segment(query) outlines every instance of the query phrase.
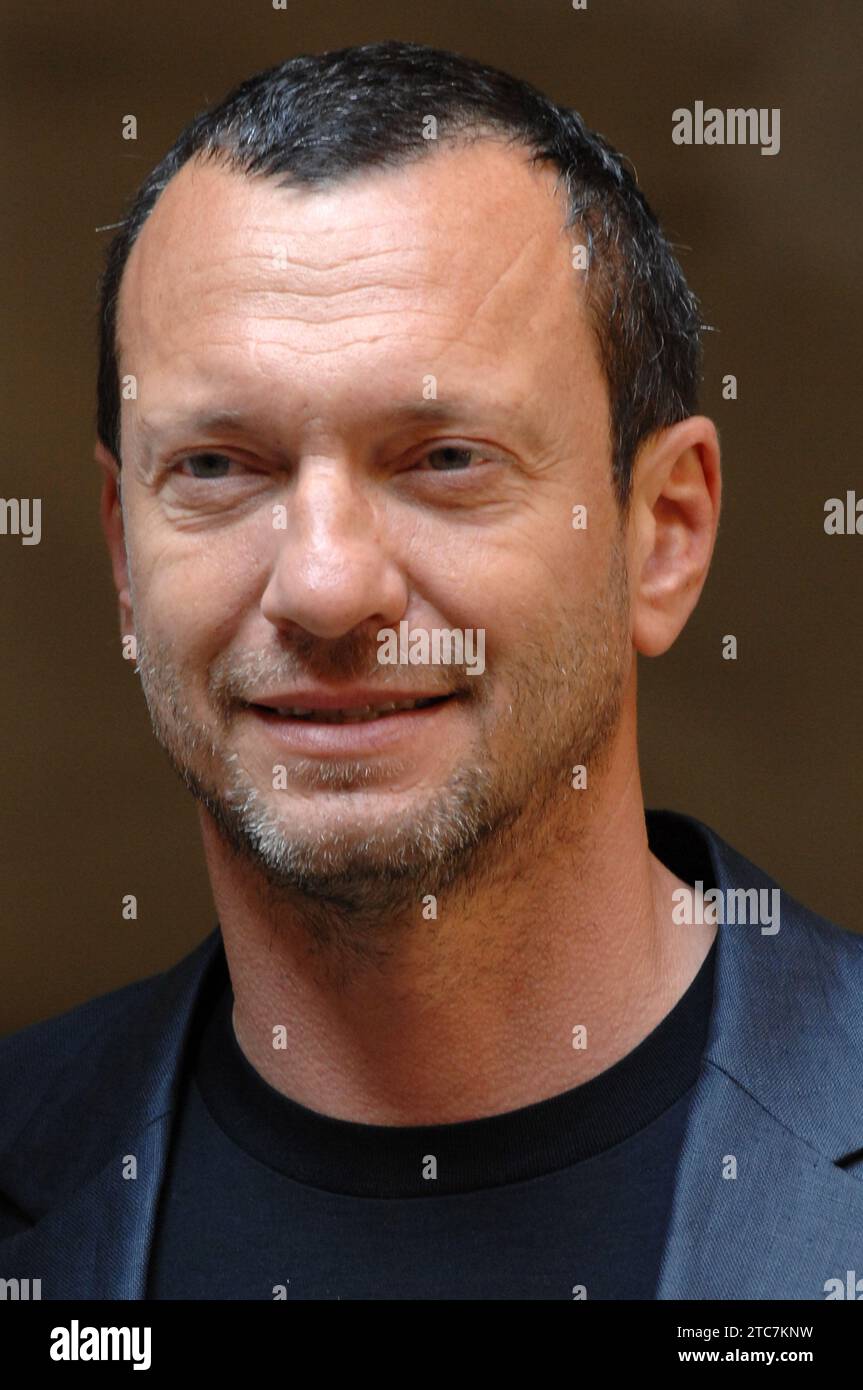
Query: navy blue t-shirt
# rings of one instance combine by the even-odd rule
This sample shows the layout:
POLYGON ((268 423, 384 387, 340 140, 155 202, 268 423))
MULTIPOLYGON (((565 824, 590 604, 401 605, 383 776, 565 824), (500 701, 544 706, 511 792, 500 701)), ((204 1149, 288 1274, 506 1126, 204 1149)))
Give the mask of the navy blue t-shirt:
POLYGON ((588 1082, 544 1101, 496 1116, 439 1126, 377 1126, 332 1119, 284 1097, 261 1078, 242 1053, 231 1026, 233 999, 226 967, 217 979, 190 1045, 189 1061, 157 1222, 146 1297, 158 1299, 647 1299, 654 1298, 686 1112, 706 1041, 713 987, 715 944, 689 989, 656 1029, 622 1060, 588 1082))

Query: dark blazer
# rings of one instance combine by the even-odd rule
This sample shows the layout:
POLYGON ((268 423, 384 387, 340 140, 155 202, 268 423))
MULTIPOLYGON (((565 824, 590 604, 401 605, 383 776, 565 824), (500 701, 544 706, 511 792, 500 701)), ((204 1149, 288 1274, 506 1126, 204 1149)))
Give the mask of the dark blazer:
MULTIPOLYGON (((714 997, 707 1042, 687 1121, 657 1292, 658 1299, 824 1299, 826 1281, 863 1277, 863 938, 826 921, 782 893, 780 930, 770 936, 755 925, 722 925, 718 932, 714 997), (737 1177, 723 1177, 731 1158, 736 1159, 737 1177)), ((184 1061, 184 1050, 196 1004, 224 955, 218 928, 176 966, 0 1041, 0 1279, 40 1279, 42 1299, 139 1299, 145 1296, 147 1267, 184 1061), (137 1157, 137 1178, 123 1178, 125 1155, 137 1157)), ((675 872, 699 862, 718 888, 776 889, 776 883, 699 821, 673 812, 647 812, 650 847, 675 872)))

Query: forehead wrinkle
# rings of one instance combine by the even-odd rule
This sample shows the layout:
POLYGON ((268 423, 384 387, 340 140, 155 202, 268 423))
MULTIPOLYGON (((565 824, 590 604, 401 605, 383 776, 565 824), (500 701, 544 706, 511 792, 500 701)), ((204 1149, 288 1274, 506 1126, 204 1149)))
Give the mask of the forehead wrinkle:
MULTIPOLYGON (((151 313, 142 307, 140 333, 162 343, 190 330, 196 339, 203 335, 207 346, 237 347, 252 339, 261 347, 286 347, 299 353, 337 350, 338 345, 319 346, 262 337, 255 326, 283 324, 326 330, 343 325, 370 321, 379 323, 383 331, 354 335, 344 347, 375 342, 390 335, 384 324, 394 320, 403 325, 407 339, 420 333, 430 344, 458 342, 484 352, 490 350, 482 340, 504 316, 513 334, 521 335, 532 323, 529 283, 513 297, 495 305, 509 278, 518 271, 513 261, 471 303, 444 302, 434 293, 415 298, 416 285, 351 287, 336 291, 281 289, 265 289, 242 292, 226 292, 225 286, 215 286, 187 297, 199 314, 186 324, 183 301, 167 320, 156 307, 151 313), (234 338, 203 332, 207 323, 219 325, 227 320, 234 325, 234 338), (349 309, 350 300, 360 296, 366 302, 349 309), (393 291, 399 295, 398 303, 391 303, 393 291)), ((500 352, 499 338, 494 338, 493 351, 500 352)))
MULTIPOLYGON (((405 246, 400 240, 385 248, 320 263, 291 254, 275 232, 268 248, 219 248, 219 255, 196 265, 184 265, 179 298, 197 304, 216 298, 226 303, 234 296, 250 296, 262 318, 285 317, 282 306, 293 301, 320 304, 322 317, 328 313, 328 302, 366 296, 372 303, 371 313, 405 313, 404 306, 386 307, 386 299, 395 295, 440 294, 441 290, 471 290, 484 271, 492 270, 491 282, 477 287, 475 305, 456 304, 439 310, 413 303, 410 310, 444 316, 454 312, 473 317, 517 274, 549 229, 534 226, 515 247, 505 248, 506 263, 495 269, 493 251, 476 260, 476 243, 468 245, 466 257, 451 241, 444 247, 433 239, 421 239, 405 246), (383 278, 374 277, 345 284, 337 282, 363 261, 389 259, 392 265, 383 278), (308 273, 284 284, 277 281, 292 269, 308 273), (233 282, 211 283, 220 270, 236 276, 233 282), (277 257, 286 264, 275 264, 277 257)), ((160 310, 163 298, 162 284, 173 268, 169 251, 157 259, 156 274, 147 280, 146 265, 137 264, 130 278, 138 272, 137 303, 142 315, 160 310)), ((516 303, 532 290, 536 277, 527 271, 517 289, 516 303)), ((548 271, 550 255, 535 257, 548 271)))
MULTIPOLYGON (((303 260, 299 255, 293 255, 285 248, 282 258, 291 265, 321 273, 336 271, 360 261, 368 261, 391 255, 406 248, 394 240, 389 246, 358 252, 354 255, 342 255, 330 262, 325 262, 318 258, 311 260, 303 260)), ((279 238, 284 238, 286 234, 284 228, 278 228, 268 233, 282 256, 283 247, 279 238)), ((265 253, 254 250, 236 253, 241 258, 250 257, 256 260, 265 259, 265 253)), ((293 240, 314 239, 292 230, 290 236, 293 240)), ((340 228, 340 235, 344 238, 345 232, 340 228)), ((362 228, 351 228, 354 232, 362 228)))
MULTIPOLYGON (((276 353, 290 353, 300 360, 331 358, 373 344, 397 345, 416 356, 418 338, 425 351, 417 370, 430 371, 453 349, 463 370, 463 348, 478 358, 467 367, 485 372, 485 363, 520 358, 519 346, 541 345, 546 333, 532 322, 537 297, 545 297, 550 317, 569 261, 555 255, 555 245, 567 246, 561 222, 539 221, 541 203, 518 209, 516 222, 507 214, 507 239, 488 234, 490 212, 511 213, 509 187, 494 190, 494 199, 461 180, 462 188, 444 183, 444 192, 467 212, 458 213, 454 235, 447 215, 439 217, 440 197, 429 200, 431 215, 408 218, 394 239, 390 217, 343 200, 351 225, 292 228, 289 207, 285 227, 270 228, 270 208, 256 218, 250 203, 218 205, 212 243, 193 205, 191 228, 175 207, 152 245, 132 248, 143 251, 127 306, 138 347, 155 356, 160 373, 171 360, 190 359, 195 378, 204 379, 217 364, 206 360, 206 349, 260 354, 260 368, 272 375, 276 353), (370 222, 389 233, 388 245, 356 248, 351 235, 370 222), (190 244, 199 256, 215 251, 216 257, 192 267, 183 267, 183 249, 190 244), (361 283, 325 285, 352 269, 361 274, 364 261, 370 263, 361 283), (284 288, 277 283, 286 270, 273 264, 275 254, 287 261, 287 273, 302 282, 284 288), (337 236, 351 251, 331 259, 337 236), (464 199, 475 192, 481 201, 474 216, 464 199), (251 222, 250 233, 260 245, 237 245, 251 222), (271 338, 265 327, 285 324, 285 335, 271 338), (337 324, 358 324, 351 333, 338 334, 337 324), (223 283, 230 266, 238 283, 223 283), (502 341, 498 329, 505 320, 508 337, 502 341), (222 266, 223 284, 211 283, 222 266), (172 279, 179 293, 172 304, 172 279), (256 333, 256 316, 266 335, 256 333), (386 266, 383 278, 371 278, 386 266)), ((302 208, 335 222, 343 198, 314 210, 317 193, 302 208)), ((401 192, 391 200, 394 215, 411 214, 401 192)), ((534 387, 542 388, 538 365, 531 373, 534 387)), ((143 228, 142 238, 159 229, 154 223, 143 228)), ((387 362, 379 360, 374 371, 387 371, 387 362)))
MULTIPOLYGON (((486 287, 473 285, 488 264, 489 255, 470 258, 483 226, 482 207, 458 218, 454 237, 451 224, 422 218, 394 237, 389 216, 359 204, 359 212, 342 191, 308 194, 306 190, 275 189, 280 195, 296 192, 301 196, 303 216, 318 209, 317 215, 335 223, 343 207, 358 221, 345 232, 344 222, 317 228, 270 226, 268 213, 261 219, 252 215, 251 237, 270 239, 268 248, 236 246, 244 214, 255 208, 257 188, 231 176, 231 195, 238 190, 249 195, 229 219, 222 204, 212 231, 220 257, 195 266, 184 265, 179 290, 187 302, 221 297, 228 312, 232 295, 254 294, 260 305, 259 316, 265 320, 287 319, 285 306, 302 305, 303 312, 292 314, 298 323, 319 323, 333 316, 334 301, 347 302, 357 295, 380 301, 403 292, 422 297, 423 289, 439 292, 441 288, 464 289, 463 302, 440 308, 415 303, 406 308, 376 302, 348 317, 338 310, 337 318, 413 313, 469 321, 497 297, 550 224, 536 225, 537 204, 523 210, 518 222, 524 233, 515 246, 502 245, 508 260, 486 287), (272 284, 274 277, 284 269, 273 265, 275 251, 296 271, 305 272, 314 279, 336 277, 365 261, 389 259, 392 264, 384 282, 366 278, 361 284, 331 285, 295 283, 287 287, 272 284), (359 247, 346 257, 340 249, 354 232, 367 232, 369 225, 389 236, 387 246, 359 247), (229 267, 232 262, 241 269, 239 286, 203 284, 221 265, 229 267), (336 261, 320 259, 320 245, 339 237, 340 252, 336 261), (242 283, 259 280, 263 268, 267 273, 267 285, 242 283), (305 254, 306 245, 316 253, 310 260, 305 254), (471 233, 466 242, 457 234, 462 231, 471 233), (408 263, 399 275, 399 261, 408 263), (312 303, 321 308, 309 312, 312 303)), ((169 197, 178 187, 166 189, 167 209, 161 200, 131 253, 127 276, 137 280, 135 299, 141 319, 149 318, 160 335, 165 330, 159 320, 166 294, 161 288, 164 276, 177 269, 170 236, 163 251, 157 246, 180 221, 188 239, 190 212, 193 232, 202 232, 200 210, 194 205, 181 216, 169 197), (167 213, 167 222, 153 246, 148 233, 159 232, 160 212, 167 213)), ((494 197, 485 199, 490 209, 510 207, 507 189, 491 188, 494 197)), ((393 183, 392 210, 397 217, 404 211, 403 195, 393 183)), ((466 185, 463 175, 455 182, 477 196, 490 192, 485 186, 477 191, 472 180, 466 185)), ((530 277, 526 277, 525 287, 515 300, 519 307, 524 301, 530 277)), ((494 260, 495 239, 484 238, 494 260)), ((197 235, 196 244, 206 248, 210 242, 197 235)), ((182 184, 186 170, 181 170, 176 179, 182 184)), ((445 178, 443 191, 454 192, 445 178)), ((425 167, 433 174, 435 160, 425 167)), ((386 192, 385 181, 378 188, 386 192)), ((557 235, 564 229, 556 224, 557 235)))
MULTIPOLYGON (((367 256, 344 257, 339 263, 317 265, 283 253, 283 247, 275 240, 268 248, 249 248, 232 254, 225 250, 218 256, 196 265, 183 267, 186 281, 212 276, 213 270, 229 269, 236 265, 243 271, 250 267, 252 274, 238 276, 234 288, 243 292, 259 290, 275 294, 287 292, 306 294, 301 278, 282 286, 275 278, 293 267, 310 272, 310 277, 319 280, 324 277, 343 278, 343 272, 361 261, 396 256, 401 247, 367 256), (262 285, 259 277, 262 270, 266 275, 262 285), (286 263, 276 265, 277 259, 286 263)), ((388 273, 387 278, 372 278, 362 281, 353 280, 343 287, 336 284, 325 292, 335 294, 380 288, 413 289, 419 284, 435 285, 439 278, 429 272, 427 262, 422 256, 413 256, 413 262, 400 277, 397 273, 388 273)), ((160 265, 170 264, 170 260, 162 258, 160 265)), ((218 290, 224 290, 224 286, 214 286, 218 290)), ((322 292, 315 287, 314 293, 322 292)))
MULTIPOLYGON (((332 294, 328 291, 323 299, 318 293, 311 292, 305 295, 292 290, 252 292, 253 303, 244 305, 245 312, 250 320, 266 322, 281 320, 311 323, 327 323, 333 317, 337 322, 361 318, 398 316, 402 318, 409 314, 432 318, 452 318, 453 310, 437 309, 427 304, 392 305, 380 302, 349 312, 339 305, 334 317, 327 313, 332 294), (291 302, 296 299, 302 301, 297 307, 308 308, 311 312, 306 315, 291 311, 291 302)), ((210 317, 217 318, 236 311, 233 305, 221 305, 208 312, 210 317)), ((200 306, 202 300, 216 296, 224 297, 224 287, 214 287, 210 294, 195 297, 196 306, 200 306)), ((338 294, 349 294, 355 291, 346 290, 338 294)))
MULTIPOLYGON (((244 286, 207 283, 207 269, 187 283, 169 312, 158 284, 147 294, 139 295, 135 307, 141 331, 160 337, 182 328, 188 305, 193 309, 191 328, 196 328, 195 318, 215 321, 240 314, 252 322, 274 323, 278 321, 325 325, 369 318, 422 318, 429 321, 465 321, 475 316, 476 310, 469 305, 441 301, 437 278, 431 275, 345 286, 251 284, 244 286), (352 300, 358 301, 355 308, 349 309, 352 300)), ((118 327, 118 344, 125 316, 125 312, 118 327)))
MULTIPOLYGON (((301 358, 322 357, 345 352, 355 348, 374 346, 390 335, 384 334, 375 334, 368 336, 356 335, 349 340, 330 343, 305 345, 300 342, 287 342, 281 338, 272 339, 252 338, 248 343, 254 356, 261 349, 287 350, 292 354, 301 358)), ((437 334, 429 333, 424 336, 423 342, 428 351, 417 367, 418 373, 423 374, 438 364, 438 359, 433 354, 438 345, 441 352, 451 351, 453 345, 452 334, 437 334)), ((467 346, 492 358, 496 363, 500 361, 499 347, 495 344, 489 345, 473 341, 467 334, 460 334, 459 347, 467 346)), ((207 346, 217 346, 233 349, 243 345, 235 338, 221 342, 207 338, 207 346)), ((375 370, 386 370, 386 364, 376 364, 375 370)), ((303 319, 296 321, 309 326, 303 319)))

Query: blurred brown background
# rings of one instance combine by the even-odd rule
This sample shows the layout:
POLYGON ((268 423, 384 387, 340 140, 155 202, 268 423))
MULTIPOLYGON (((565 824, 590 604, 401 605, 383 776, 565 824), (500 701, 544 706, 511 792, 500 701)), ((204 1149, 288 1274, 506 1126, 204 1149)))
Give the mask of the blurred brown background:
POLYGON ((861 585, 863 537, 825 535, 824 500, 863 488, 863 469, 853 440, 861 360, 860 54, 863 7, 855 0, 591 0, 581 13, 567 0, 369 0, 356 4, 220 0, 12 0, 5 8, 3 74, 3 289, 8 345, 3 384, 2 496, 42 498, 42 544, 0 535, 3 809, 0 1031, 9 1031, 175 962, 215 925, 192 804, 154 743, 133 666, 121 658, 111 581, 97 520, 98 477, 92 454, 95 365, 95 287, 102 249, 127 197, 192 116, 248 74, 294 54, 395 37, 450 47, 515 72, 572 106, 628 156, 717 332, 708 336, 703 407, 720 427, 726 498, 713 572, 694 618, 671 654, 641 664, 642 754, 647 804, 686 811, 704 820, 808 905, 848 927, 861 930, 861 585), (781 108, 781 151, 772 158, 749 146, 679 147, 671 142, 672 110, 700 100, 709 105, 781 108), (738 401, 721 400, 721 377, 731 371, 738 377, 738 401), (737 635, 739 660, 721 660, 721 638, 737 635), (138 921, 122 920, 121 898, 137 894, 138 921), (122 117, 137 115, 138 142, 121 139, 122 117))

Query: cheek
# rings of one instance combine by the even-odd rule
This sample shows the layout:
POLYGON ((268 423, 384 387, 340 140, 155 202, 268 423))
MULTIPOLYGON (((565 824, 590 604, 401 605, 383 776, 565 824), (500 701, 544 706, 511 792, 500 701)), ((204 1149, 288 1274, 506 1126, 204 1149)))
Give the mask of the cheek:
POLYGON ((414 550, 411 563, 412 580, 418 592, 454 625, 487 628, 487 645, 502 649, 528 640, 538 630, 545 630, 554 615, 570 611, 589 583, 591 563, 583 536, 576 537, 565 514, 562 522, 545 521, 542 525, 530 525, 530 518, 512 518, 452 535, 427 536, 414 550))
POLYGON ((144 638, 169 644, 177 663, 191 669, 203 668, 231 642, 261 596, 265 566, 261 548, 248 528, 236 527, 194 535, 174 534, 163 544, 139 547, 135 559, 135 617, 144 638))

